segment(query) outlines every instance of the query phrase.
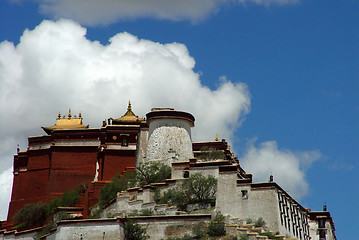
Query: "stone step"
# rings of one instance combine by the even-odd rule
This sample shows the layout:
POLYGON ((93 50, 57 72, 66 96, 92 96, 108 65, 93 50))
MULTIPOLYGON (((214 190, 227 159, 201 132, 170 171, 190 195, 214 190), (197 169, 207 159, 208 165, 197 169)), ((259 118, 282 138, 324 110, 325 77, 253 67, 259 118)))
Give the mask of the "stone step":
POLYGON ((247 224, 243 224, 242 227, 244 227, 250 229, 254 228, 254 224, 252 223, 245 223, 247 224))
POLYGON ((250 230, 247 228, 242 227, 238 227, 237 230, 240 234, 247 234, 250 230))
POLYGON ((263 235, 259 235, 255 237, 258 239, 256 240, 267 240, 268 238, 268 237, 263 235))

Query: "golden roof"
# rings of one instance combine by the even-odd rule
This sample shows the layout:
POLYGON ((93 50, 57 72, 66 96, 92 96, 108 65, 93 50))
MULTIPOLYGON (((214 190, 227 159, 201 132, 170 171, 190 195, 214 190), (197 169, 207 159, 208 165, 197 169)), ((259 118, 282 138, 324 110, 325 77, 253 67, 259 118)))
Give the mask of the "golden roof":
POLYGON ((75 114, 73 118, 71 114, 71 109, 69 109, 68 118, 65 117, 65 114, 61 119, 61 114, 59 113, 58 115, 57 122, 55 125, 48 127, 42 127, 44 131, 48 134, 50 134, 53 130, 68 129, 84 129, 89 127, 89 125, 86 126, 82 124, 82 116, 80 111, 78 118, 75 114))
POLYGON ((141 118, 140 118, 133 113, 130 101, 129 102, 128 106, 127 111, 122 117, 115 119, 112 120, 112 124, 118 125, 119 124, 125 125, 130 124, 138 124, 145 120, 141 118))

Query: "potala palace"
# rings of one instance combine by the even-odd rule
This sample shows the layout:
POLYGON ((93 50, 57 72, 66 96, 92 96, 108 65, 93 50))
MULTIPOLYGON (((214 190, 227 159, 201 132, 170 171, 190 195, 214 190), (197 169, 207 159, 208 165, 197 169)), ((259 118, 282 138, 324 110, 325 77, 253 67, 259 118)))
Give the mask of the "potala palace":
POLYGON ((193 114, 168 108, 154 108, 142 119, 135 116, 130 103, 123 117, 106 119, 100 128, 91 128, 83 124, 81 113, 76 116, 70 112, 64 117, 59 113, 55 126, 43 127, 46 135, 29 137, 27 151, 18 151, 14 157, 13 166, 14 181, 7 220, 0 222, 0 239, 126 239, 126 223, 130 221, 144 229, 149 239, 181 239, 185 236, 193 236, 194 225, 206 234, 211 224, 218 224, 217 216, 224 216, 220 221, 226 231, 224 236, 203 235, 201 239, 239 239, 262 240, 266 239, 331 240, 336 239, 333 219, 324 205, 323 211, 312 211, 299 203, 277 184, 272 176, 268 176, 268 182, 256 183, 252 181, 252 175, 242 168, 240 162, 231 151, 227 142, 216 137, 213 141, 193 142, 191 136, 191 128, 196 124, 193 114), (56 206, 51 229, 44 233, 49 218, 44 223, 26 227, 17 225, 14 215, 29 204, 37 204, 52 203, 70 189, 74 189, 82 184, 87 186, 78 193, 80 197, 74 206, 56 206), (110 186, 111 180, 136 171, 146 164, 160 164, 170 168, 170 177, 159 182, 153 182, 122 189, 112 199, 101 207, 98 202, 105 186, 110 186), (193 202, 181 207, 169 198, 164 202, 158 201, 171 193, 184 191, 183 186, 193 178, 199 176, 215 180, 212 202, 193 202), (213 157, 208 157, 211 152, 216 153, 213 157))

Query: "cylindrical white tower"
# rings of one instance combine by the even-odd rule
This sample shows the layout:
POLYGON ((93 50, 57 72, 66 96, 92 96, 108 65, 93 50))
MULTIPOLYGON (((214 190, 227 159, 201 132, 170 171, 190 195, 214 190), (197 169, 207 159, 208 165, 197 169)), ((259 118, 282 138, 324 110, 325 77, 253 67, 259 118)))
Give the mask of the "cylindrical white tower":
POLYGON ((168 164, 177 161, 187 161, 193 157, 191 134, 191 129, 194 125, 195 118, 190 113, 178 111, 170 108, 153 108, 150 112, 146 114, 148 125, 149 123, 149 134, 147 146, 147 160, 157 160, 168 161, 168 164))

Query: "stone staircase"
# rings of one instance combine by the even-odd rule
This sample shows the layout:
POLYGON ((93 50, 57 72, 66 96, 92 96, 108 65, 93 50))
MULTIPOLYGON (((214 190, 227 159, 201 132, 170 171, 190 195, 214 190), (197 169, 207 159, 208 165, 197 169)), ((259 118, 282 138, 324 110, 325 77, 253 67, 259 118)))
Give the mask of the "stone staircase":
POLYGON ((275 235, 276 239, 285 240, 298 240, 293 238, 288 238, 287 239, 285 235, 276 235, 274 233, 263 227, 255 227, 255 224, 251 223, 247 223, 247 219, 237 218, 232 218, 226 219, 226 226, 225 224, 227 235, 231 236, 235 236, 239 238, 239 240, 241 236, 247 236, 247 238, 245 239, 252 240, 270 240, 272 239, 267 237, 269 236, 261 235, 261 234, 270 232, 274 235, 275 235))
POLYGON ((149 190, 143 190, 141 189, 140 193, 137 191, 129 192, 127 191, 119 192, 115 201, 114 201, 109 205, 106 208, 101 217, 129 216, 132 215, 145 215, 146 211, 148 215, 176 215, 185 214, 185 212, 177 211, 177 208, 174 206, 170 206, 167 204, 156 204, 153 200, 148 197, 149 193, 147 191, 149 190))
MULTIPOLYGON (((177 210, 176 206, 170 206, 167 204, 156 204, 153 200, 154 189, 153 185, 142 188, 127 189, 126 191, 118 192, 116 200, 107 206, 101 217, 103 218, 114 217, 139 216, 162 215, 167 215, 171 216, 178 215, 187 215, 188 213, 177 210)), ((264 227, 255 227, 255 223, 247 223, 247 219, 227 217, 225 222, 227 236, 235 236, 239 239, 254 240, 276 240, 274 239, 285 240, 299 240, 295 238, 288 238, 284 235, 276 235, 275 233, 264 227), (275 239, 270 238, 263 234, 272 233, 275 237, 275 239)), ((175 182, 158 184, 155 188, 161 188, 165 189, 169 187, 169 185, 174 185, 175 182)), ((206 214, 213 214, 211 212, 206 211, 206 214)), ((198 213, 198 210, 192 213, 198 213)))

